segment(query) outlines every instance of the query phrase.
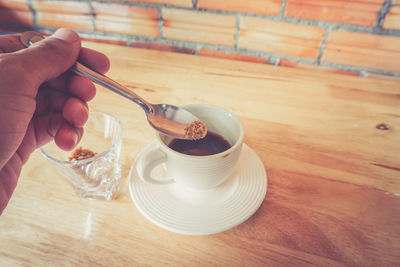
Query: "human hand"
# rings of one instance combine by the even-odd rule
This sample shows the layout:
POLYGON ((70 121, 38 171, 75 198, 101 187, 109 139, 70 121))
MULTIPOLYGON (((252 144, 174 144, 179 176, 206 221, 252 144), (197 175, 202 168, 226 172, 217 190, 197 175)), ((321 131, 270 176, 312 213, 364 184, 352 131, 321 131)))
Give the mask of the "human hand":
POLYGON ((19 39, 19 35, 10 35, 0 36, 0 215, 6 206, 16 185, 22 166, 28 159, 30 154, 37 148, 53 140, 61 149, 72 150, 79 141, 83 133, 82 127, 88 118, 88 108, 86 102, 92 99, 95 95, 95 86, 88 78, 75 75, 67 71, 77 59, 98 72, 105 73, 109 67, 109 62, 106 56, 96 51, 81 47, 80 38, 75 32, 65 29, 60 29, 50 37, 34 44, 28 48, 24 48, 19 39))

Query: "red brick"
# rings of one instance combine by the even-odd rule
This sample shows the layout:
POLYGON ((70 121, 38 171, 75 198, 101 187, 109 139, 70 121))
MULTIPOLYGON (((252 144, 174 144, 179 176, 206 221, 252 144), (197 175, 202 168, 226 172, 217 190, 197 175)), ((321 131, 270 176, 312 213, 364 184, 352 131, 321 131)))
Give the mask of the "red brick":
POLYGON ((32 25, 34 24, 33 19, 33 15, 31 11, 26 11, 15 9, 4 8, 0 8, 0 22, 5 22, 19 24, 23 24, 32 25))
POLYGON ((92 15, 89 6, 87 2, 56 1, 39 1, 35 0, 31 2, 33 7, 36 11, 37 24, 43 27, 57 28, 61 27, 65 27, 78 30, 93 30, 92 15))
POLYGON ((268 61, 266 58, 250 56, 246 55, 237 54, 233 53, 229 53, 222 51, 213 50, 209 49, 200 49, 199 51, 199 55, 202 56, 216 57, 221 58, 230 59, 234 60, 251 62, 258 63, 267 63, 268 61))
POLYGON ((32 3, 33 7, 36 11, 41 12, 56 14, 90 14, 91 12, 90 8, 87 2, 82 2, 60 1, 43 1, 33 0, 32 3))
POLYGON ((396 72, 400 72, 400 38, 392 36, 375 35, 371 34, 351 32, 342 31, 338 30, 331 33, 328 40, 322 59, 325 62, 330 62, 369 68, 396 72))
POLYGON ((165 51, 181 53, 190 54, 194 54, 195 52, 195 50, 190 48, 180 47, 175 46, 166 44, 162 44, 146 42, 136 41, 132 41, 130 44, 131 47, 141 48, 154 50, 165 51))
POLYGON ((163 32, 165 37, 171 39, 181 40, 211 44, 230 45, 230 46, 234 44, 234 39, 236 19, 234 16, 230 16, 217 14, 212 14, 201 12, 186 10, 164 8, 163 11, 164 25, 163 32))
POLYGON ((280 11, 281 0, 233 0, 235 1, 227 0, 198 0, 197 5, 198 8, 212 9, 228 11, 239 12, 243 12, 260 14, 271 15, 278 15, 280 11))
POLYGON ((28 4, 26 0, 0 0, 0 7, 12 9, 22 10, 29 11, 30 9, 28 4))
POLYGON ((158 10, 154 8, 139 7, 126 5, 92 2, 93 8, 96 15, 95 20, 96 29, 100 31, 144 36, 153 37, 159 37, 158 22, 159 24, 158 15, 158 10))
POLYGON ((383 26, 383 28, 388 29, 393 29, 400 30, 400 1, 396 1, 399 2, 396 4, 394 3, 391 8, 386 17, 383 26))
POLYGON ((89 15, 65 14, 58 14, 43 12, 37 12, 36 16, 38 25, 45 27, 56 28, 64 27, 77 30, 85 30, 92 31, 93 29, 92 17, 89 15))
POLYGON ((242 17, 240 25, 240 33, 238 46, 242 48, 259 50, 271 53, 303 57, 313 58, 317 57, 320 45, 323 37, 324 31, 323 29, 317 27, 305 25, 300 25, 283 22, 277 22, 259 18, 247 17, 242 17))
POLYGON ((385 0, 323 0, 319 1, 311 0, 287 0, 287 4, 285 14, 287 16, 318 20, 327 21, 339 22, 369 26, 375 25, 377 13, 385 0))

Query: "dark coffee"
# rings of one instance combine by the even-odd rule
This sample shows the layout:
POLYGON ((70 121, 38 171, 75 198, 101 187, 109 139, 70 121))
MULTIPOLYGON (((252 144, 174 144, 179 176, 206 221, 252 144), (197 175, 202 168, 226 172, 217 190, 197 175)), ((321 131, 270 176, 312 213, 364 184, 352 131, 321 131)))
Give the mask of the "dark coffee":
POLYGON ((204 156, 216 154, 228 150, 231 146, 231 144, 221 136, 215 133, 208 131, 206 136, 202 139, 196 140, 192 140, 174 139, 170 142, 168 146, 172 149, 178 152, 189 155, 198 156, 204 156))

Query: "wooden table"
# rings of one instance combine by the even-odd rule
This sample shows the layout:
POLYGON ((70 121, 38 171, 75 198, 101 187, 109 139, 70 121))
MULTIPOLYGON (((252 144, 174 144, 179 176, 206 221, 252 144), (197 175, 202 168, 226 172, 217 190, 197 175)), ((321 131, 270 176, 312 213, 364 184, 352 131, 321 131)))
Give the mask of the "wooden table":
POLYGON ((122 152, 123 182, 118 198, 110 202, 78 199, 65 179, 36 151, 23 169, 16 191, 0 219, 0 266, 17 265, 40 266, 52 265, 129 266, 139 265, 234 266, 298 266, 307 265, 330 266, 400 266, 400 78, 362 78, 335 74, 317 70, 303 70, 172 53, 129 48, 104 44, 86 43, 85 45, 99 50, 109 55, 112 65, 109 75, 152 102, 180 105, 191 103, 207 103, 222 106, 236 113, 244 123, 245 141, 260 157, 268 174, 268 193, 259 210, 246 222, 228 231, 208 236, 187 236, 166 231, 154 225, 142 216, 131 201, 126 183, 130 166, 139 152, 154 139, 153 130, 148 126, 142 110, 136 105, 102 88, 98 88, 97 97, 90 104, 90 109, 110 112, 120 117, 125 127, 122 152))

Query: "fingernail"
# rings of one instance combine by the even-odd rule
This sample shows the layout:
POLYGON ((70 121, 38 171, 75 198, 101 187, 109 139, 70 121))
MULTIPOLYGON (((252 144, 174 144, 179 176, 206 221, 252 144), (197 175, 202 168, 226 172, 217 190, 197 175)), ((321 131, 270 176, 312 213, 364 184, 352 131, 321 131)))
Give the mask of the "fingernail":
POLYGON ((64 28, 60 28, 51 36, 58 39, 61 39, 70 43, 73 43, 79 40, 79 35, 75 32, 71 30, 64 28))
POLYGON ((47 129, 47 132, 49 136, 54 137, 62 125, 63 125, 64 121, 61 115, 62 114, 56 113, 51 113, 47 129))
POLYGON ((78 143, 79 137, 77 133, 75 132, 73 133, 73 137, 74 145, 76 145, 78 143))

